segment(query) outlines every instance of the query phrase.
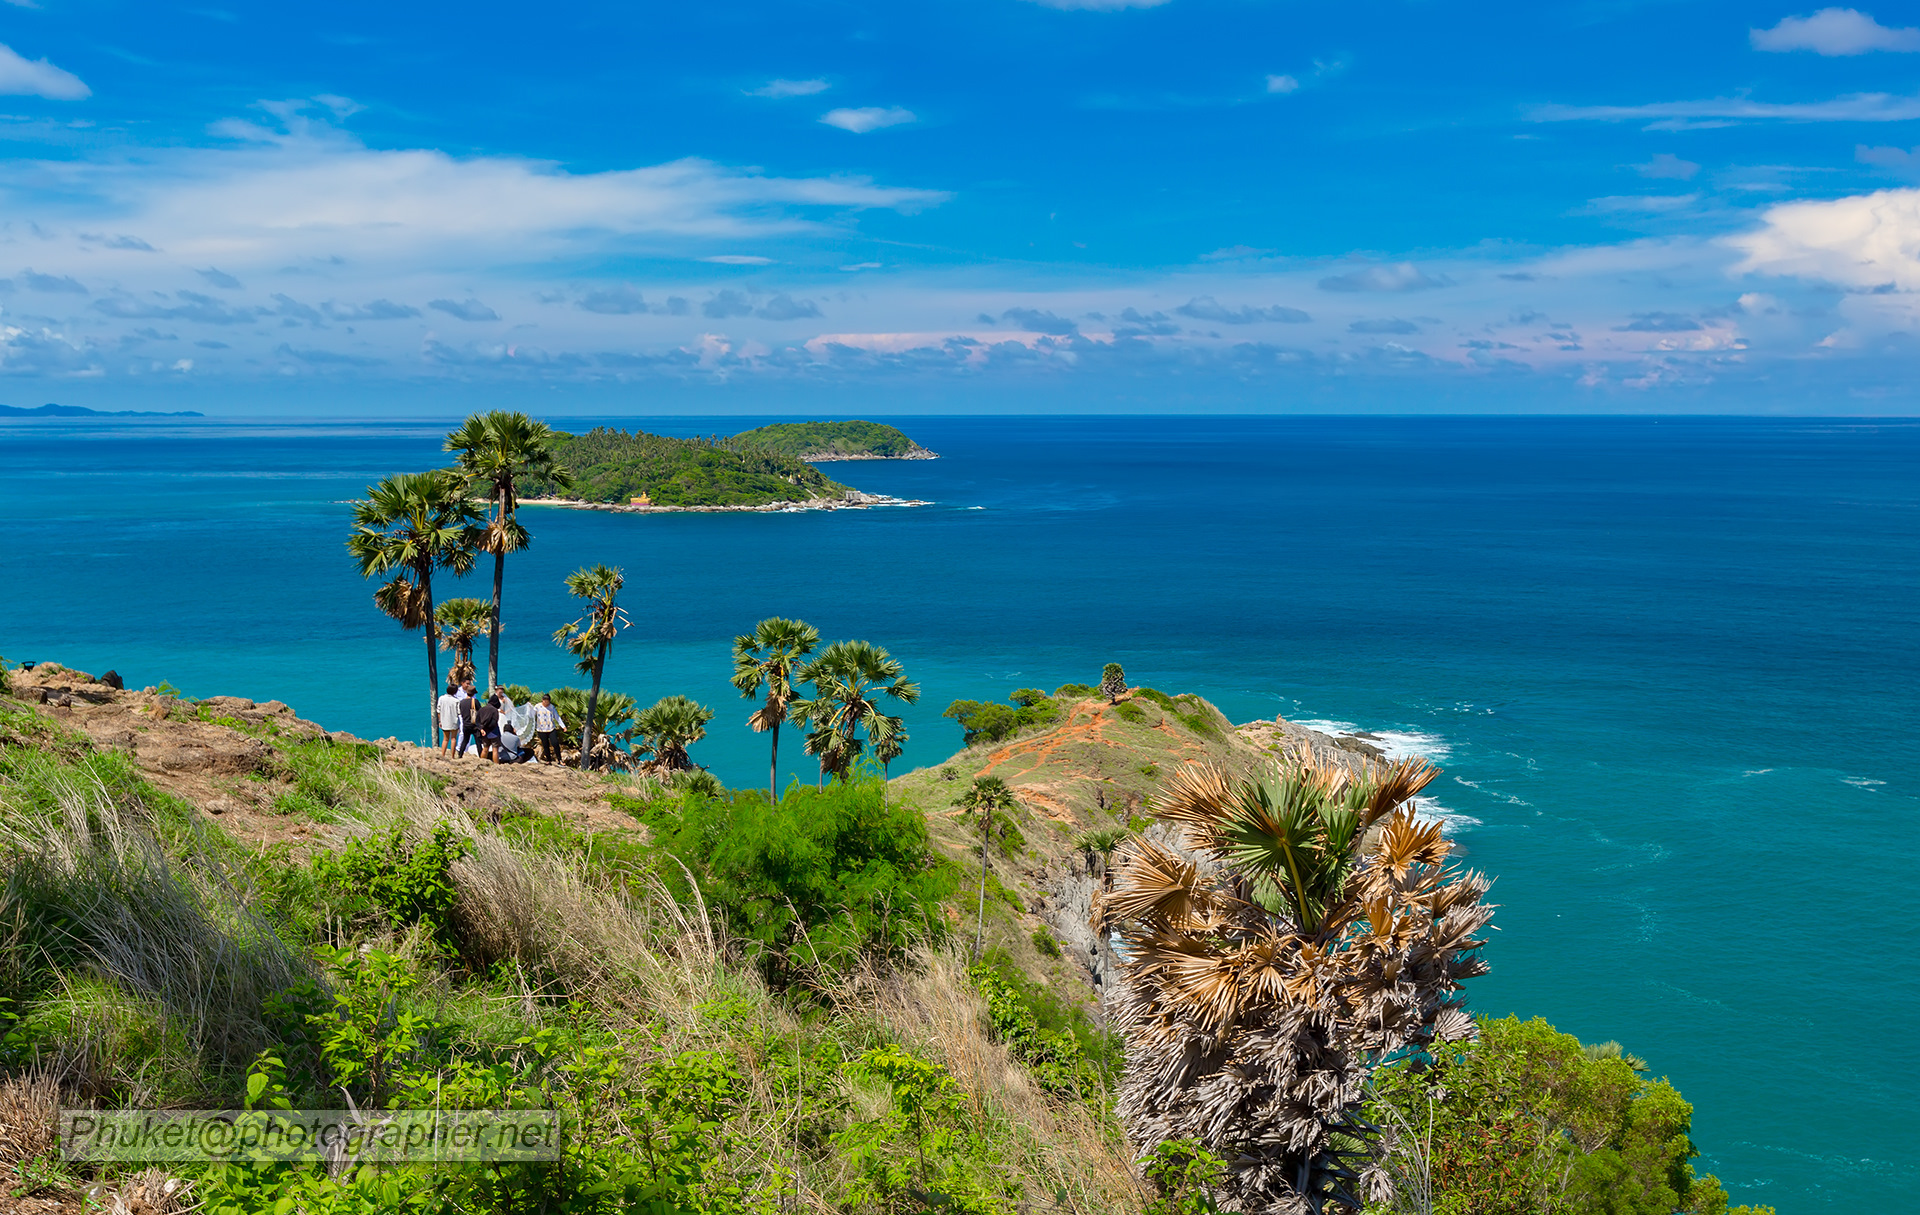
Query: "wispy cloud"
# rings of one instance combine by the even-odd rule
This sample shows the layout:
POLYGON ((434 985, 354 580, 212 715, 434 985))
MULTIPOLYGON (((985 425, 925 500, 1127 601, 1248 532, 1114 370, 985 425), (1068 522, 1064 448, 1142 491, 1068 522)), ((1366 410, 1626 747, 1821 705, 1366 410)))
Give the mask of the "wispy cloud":
POLYGON ((0 94, 31 95, 54 100, 80 100, 91 96, 91 89, 77 76, 52 64, 46 59, 28 60, 6 45, 0 43, 0 94))
POLYGON ((1290 94, 1298 91, 1301 86, 1300 82, 1295 76, 1284 74, 1269 74, 1266 78, 1266 91, 1271 94, 1290 94))
POLYGON ((465 300, 435 299, 429 302, 428 307, 447 314, 464 321, 473 322, 494 321, 499 319, 499 315, 495 310, 469 295, 465 300))
POLYGON ((1632 195, 1608 196, 1591 199, 1581 211, 1588 214, 1663 214, 1685 209, 1699 201, 1700 196, 1697 192, 1684 195, 1656 195, 1648 196, 1632 195))
POLYGON ((1920 28, 1885 28, 1871 16, 1852 9, 1829 7, 1806 17, 1786 17, 1771 29, 1752 29, 1749 34, 1754 49, 1768 52, 1811 51, 1824 56, 1852 56, 1875 51, 1920 52, 1920 28))
POLYGON ((863 134, 880 128, 913 123, 918 119, 912 111, 896 106, 883 107, 838 108, 830 111, 820 118, 819 122, 858 134, 863 134))
POLYGON ((1308 313, 1300 309, 1279 305, 1261 307, 1245 305, 1235 310, 1218 303, 1210 294, 1194 298, 1174 309, 1176 313, 1196 319, 1228 324, 1247 324, 1260 322, 1305 323, 1312 319, 1308 313))
POLYGON ((1429 275, 1408 261, 1396 264, 1369 266, 1342 274, 1321 278, 1318 283, 1320 289, 1332 292, 1407 292, 1453 286, 1452 280, 1444 275, 1429 275))
POLYGON ((776 99, 816 95, 828 90, 831 86, 826 79, 804 79, 803 80, 775 79, 758 88, 747 91, 748 95, 776 99))
POLYGON ((1683 159, 1670 153, 1656 153, 1649 161, 1631 166, 1644 177, 1658 179, 1690 180, 1699 172, 1700 165, 1683 159))
POLYGON ((1920 119, 1920 95, 1901 95, 1882 93, 1857 93, 1826 101, 1803 103, 1768 103, 1740 97, 1616 106, 1583 106, 1549 105, 1534 108, 1527 117, 1536 122, 1653 120, 1648 129, 1691 129, 1740 121, 1774 120, 1804 122, 1890 122, 1920 119))
POLYGON ((748 255, 728 254, 707 256, 699 259, 704 262, 721 265, 760 266, 773 264, 773 259, 768 257, 756 255, 748 255))

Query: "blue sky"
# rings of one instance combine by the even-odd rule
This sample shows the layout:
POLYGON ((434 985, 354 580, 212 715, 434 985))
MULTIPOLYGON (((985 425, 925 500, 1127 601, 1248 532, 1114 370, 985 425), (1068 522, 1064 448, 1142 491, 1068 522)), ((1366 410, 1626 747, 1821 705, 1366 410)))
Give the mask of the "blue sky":
POLYGON ((553 411, 1395 410, 1913 413, 1920 362, 1920 10, 1705 3, 1308 4, 1251 0, 710 4, 137 4, 111 0, 0 2, 0 401, 138 408, 375 412, 522 401, 553 411))

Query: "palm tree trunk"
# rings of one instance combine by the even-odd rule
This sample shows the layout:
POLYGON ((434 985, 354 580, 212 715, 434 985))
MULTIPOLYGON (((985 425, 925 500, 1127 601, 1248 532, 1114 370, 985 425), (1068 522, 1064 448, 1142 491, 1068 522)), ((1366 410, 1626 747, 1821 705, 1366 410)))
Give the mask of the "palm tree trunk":
POLYGON ((596 655, 589 698, 582 730, 581 754, 579 766, 582 771, 588 770, 591 739, 606 653, 606 644, 603 642, 596 655))
POLYGON ((772 755, 770 763, 770 806, 777 805, 778 800, 777 785, 777 764, 778 744, 780 723, 776 720, 772 726, 772 755))
POLYGON ((982 948, 984 929, 984 905, 988 867, 988 847, 990 838, 992 807, 990 803, 983 807, 984 820, 982 828, 983 839, 981 853, 982 876, 980 881, 977 914, 976 941, 973 952, 975 959, 979 956, 982 948))
POLYGON ((422 590, 426 598, 426 619, 423 627, 427 652, 427 661, 429 677, 429 695, 430 717, 428 745, 433 746, 438 722, 437 702, 440 694, 437 667, 437 648, 436 625, 430 579, 432 570, 430 566, 420 571, 422 590))
MULTIPOLYGON (((504 542, 501 549, 495 553, 495 558, 490 619, 488 687, 490 691, 498 688, 498 658, 501 605, 504 564, 504 542)), ((497 498, 496 517, 504 523, 505 495, 502 491, 497 498)))

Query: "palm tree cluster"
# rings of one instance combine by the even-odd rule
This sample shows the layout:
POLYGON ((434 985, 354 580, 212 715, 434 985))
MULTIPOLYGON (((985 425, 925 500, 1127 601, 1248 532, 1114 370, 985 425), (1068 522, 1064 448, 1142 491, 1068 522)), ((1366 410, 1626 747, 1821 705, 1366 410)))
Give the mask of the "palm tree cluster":
POLYGON ((1137 837, 1128 842, 1102 910, 1120 938, 1122 987, 1114 1011, 1127 1040, 1128 1067, 1116 1109, 1131 1139, 1144 1153, 1172 1140, 1196 1139, 1229 1163, 1219 1199, 1222 1211, 1295 1213, 1358 1209, 1391 1196, 1389 1175, 1377 1162, 1380 1132, 1357 1117, 1368 1077, 1378 1064, 1475 1034, 1459 986, 1487 969, 1476 952, 1492 914, 1486 877, 1449 867, 1452 846, 1437 823, 1417 818, 1412 800, 1438 773, 1422 759, 1359 771, 1307 757, 1291 759, 1267 781, 1231 780, 1211 767, 1190 766, 1174 774, 1155 809, 1180 835, 1165 844, 1137 837))
MULTIPOLYGON (((423 631, 429 680, 429 738, 437 724, 433 708, 440 693, 438 650, 452 650, 455 676, 474 675, 473 651, 480 636, 488 638, 487 688, 498 689, 505 556, 528 548, 532 537, 516 516, 522 482, 565 488, 572 478, 555 457, 556 432, 522 413, 497 411, 473 416, 446 437, 444 448, 455 455, 455 467, 387 477, 356 504, 348 546, 364 577, 387 577, 374 595, 376 605, 405 628, 423 631), (435 570, 463 577, 474 569, 481 554, 493 555, 492 599, 452 598, 435 605, 432 582, 435 570)), ((803 622, 774 617, 734 640, 734 684, 744 697, 764 699, 747 724, 773 736, 769 798, 777 801, 779 730, 787 721, 806 728, 804 751, 819 761, 821 777, 848 778, 863 755, 870 755, 885 768, 900 755, 909 736, 900 717, 884 713, 883 698, 912 705, 920 692, 886 650, 865 641, 837 641, 816 654, 821 634, 803 622)), ((622 570, 598 563, 567 576, 566 590, 584 603, 584 613, 552 634, 592 683, 580 706, 556 696, 564 717, 578 724, 580 767, 624 765, 643 755, 645 770, 668 774, 693 768, 686 748, 703 737, 713 712, 683 696, 667 696, 643 712, 622 695, 617 715, 602 704, 602 680, 617 637, 632 623, 618 600, 626 582, 622 570)))

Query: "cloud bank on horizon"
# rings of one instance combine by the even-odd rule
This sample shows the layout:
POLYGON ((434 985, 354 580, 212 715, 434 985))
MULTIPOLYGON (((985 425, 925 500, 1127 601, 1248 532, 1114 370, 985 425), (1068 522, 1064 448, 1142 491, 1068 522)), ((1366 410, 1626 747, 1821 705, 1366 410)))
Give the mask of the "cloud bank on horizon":
POLYGON ((1656 46, 1636 12, 1601 19, 1512 4, 1464 18, 1411 3, 1379 14, 1252 7, 1220 0, 1000 0, 985 6, 870 6, 834 19, 766 5, 750 37, 722 13, 643 20, 609 3, 546 26, 387 9, 347 2, 314 29, 265 4, 185 17, 105 0, 118 22, 114 51, 97 44, 98 12, 19 8, 0 47, 8 155, 0 163, 0 396, 234 396, 298 383, 304 402, 398 399, 426 384, 492 397, 551 387, 586 403, 662 388, 695 410, 705 389, 812 392, 876 413, 915 399, 947 408, 1445 408, 1914 412, 1920 349, 1920 30, 1861 9, 1708 4, 1665 16, 1656 46))

